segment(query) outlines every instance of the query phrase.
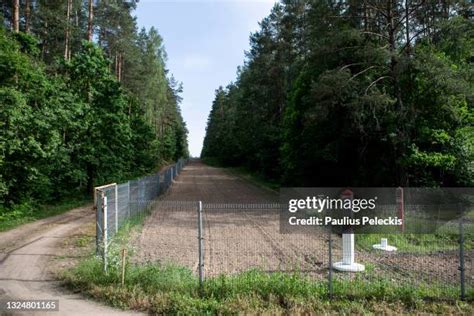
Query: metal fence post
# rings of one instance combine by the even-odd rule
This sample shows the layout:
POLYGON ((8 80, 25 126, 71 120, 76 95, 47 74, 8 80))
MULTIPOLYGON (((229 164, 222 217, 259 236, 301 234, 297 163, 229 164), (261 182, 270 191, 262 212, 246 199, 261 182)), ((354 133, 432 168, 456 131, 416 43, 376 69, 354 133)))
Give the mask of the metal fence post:
POLYGON ((100 252, 100 245, 102 237, 102 226, 101 228, 102 222, 101 214, 102 212, 102 200, 97 198, 98 193, 101 192, 95 189, 94 192, 94 206, 96 213, 96 256, 99 256, 100 252))
POLYGON ((332 248, 332 226, 330 226, 328 230, 328 248, 329 264, 328 283, 328 291, 329 299, 332 299, 333 295, 333 277, 332 248))
POLYGON ((119 232, 118 231, 118 224, 119 226, 118 217, 118 185, 115 185, 115 233, 119 232))
POLYGON ((107 270, 107 247, 108 231, 108 227, 107 222, 108 222, 107 218, 108 214, 107 197, 104 192, 102 192, 101 197, 102 202, 103 222, 102 226, 103 228, 103 235, 102 233, 103 239, 103 258, 104 272, 108 271, 107 270))
POLYGON ((203 240, 202 233, 203 229, 202 216, 202 201, 199 201, 198 208, 198 246, 199 264, 198 268, 199 274, 199 284, 201 289, 202 289, 203 283, 203 268, 204 262, 203 264, 204 259, 203 248, 203 240))
POLYGON ((126 218, 130 219, 131 215, 131 207, 130 190, 130 181, 127 181, 127 213, 128 211, 127 215, 128 217, 126 218))
POLYGON ((461 215, 460 219, 459 220, 459 230, 460 234, 459 243, 459 259, 460 267, 459 265, 460 275, 460 279, 461 283, 460 284, 461 288, 460 289, 461 291, 460 296, 461 300, 465 300, 465 272, 464 251, 464 233, 463 222, 464 212, 462 204, 460 207, 461 215))

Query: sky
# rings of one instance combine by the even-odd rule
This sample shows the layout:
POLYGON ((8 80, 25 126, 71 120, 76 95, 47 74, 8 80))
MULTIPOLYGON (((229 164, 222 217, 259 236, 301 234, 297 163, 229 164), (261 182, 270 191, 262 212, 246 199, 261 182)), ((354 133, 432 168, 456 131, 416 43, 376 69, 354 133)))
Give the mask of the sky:
POLYGON ((249 34, 258 30, 258 22, 268 15, 275 1, 270 0, 139 0, 136 12, 138 27, 155 27, 163 38, 168 58, 167 67, 177 80, 183 82, 183 88, 181 110, 189 132, 188 138, 190 154, 195 157, 199 156, 201 151, 208 117, 216 89, 220 86, 226 86, 235 80, 237 67, 244 63, 244 51, 249 49, 249 34))

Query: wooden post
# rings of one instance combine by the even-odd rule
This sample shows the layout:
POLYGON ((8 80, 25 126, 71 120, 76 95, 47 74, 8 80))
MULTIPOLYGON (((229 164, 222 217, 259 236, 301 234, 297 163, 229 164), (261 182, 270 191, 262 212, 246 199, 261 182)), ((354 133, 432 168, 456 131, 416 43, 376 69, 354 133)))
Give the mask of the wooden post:
POLYGON ((402 223, 401 228, 400 226, 402 232, 404 232, 404 226, 405 228, 404 221, 404 192, 402 187, 398 187, 396 190, 396 202, 398 210, 398 216, 400 220, 401 218, 402 223))
POLYGON ((127 252, 126 248, 123 248, 122 251, 122 270, 121 281, 121 285, 124 286, 125 280, 125 275, 126 257, 127 252))

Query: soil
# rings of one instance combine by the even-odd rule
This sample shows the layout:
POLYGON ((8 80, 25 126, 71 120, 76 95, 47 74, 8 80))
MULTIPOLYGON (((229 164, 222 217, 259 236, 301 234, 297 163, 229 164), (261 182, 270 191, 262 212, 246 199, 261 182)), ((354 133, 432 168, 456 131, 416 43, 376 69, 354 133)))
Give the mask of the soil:
POLYGON ((327 265, 327 236, 314 234, 279 234, 279 221, 278 196, 276 192, 257 186, 221 168, 210 167, 199 162, 192 162, 186 166, 167 193, 156 205, 151 215, 146 220, 142 233, 133 241, 136 252, 135 261, 140 262, 158 262, 184 265, 196 272, 198 268, 198 245, 197 232, 198 200, 203 202, 204 271, 207 276, 240 272, 255 268, 269 272, 280 271, 301 271, 320 277, 324 277, 322 273, 327 265))

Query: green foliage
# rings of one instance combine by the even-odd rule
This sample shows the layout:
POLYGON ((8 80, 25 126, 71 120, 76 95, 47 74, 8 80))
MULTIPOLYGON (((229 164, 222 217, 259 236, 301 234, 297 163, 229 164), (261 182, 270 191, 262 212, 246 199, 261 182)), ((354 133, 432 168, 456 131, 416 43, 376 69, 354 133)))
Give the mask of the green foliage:
POLYGON ((469 186, 473 184, 473 72, 473 20, 465 17, 463 1, 444 2, 439 6, 398 1, 385 5, 374 3, 371 9, 367 2, 281 1, 261 23, 260 30, 250 37, 251 48, 234 84, 218 89, 209 118, 202 156, 228 166, 244 166, 270 179, 275 179, 286 185, 313 186, 469 186), (408 10, 408 19, 402 19, 406 3, 413 7, 408 10))
POLYGON ((55 200, 54 205, 42 204, 32 201, 26 201, 19 204, 15 204, 8 208, 0 207, 0 232, 11 229, 23 224, 52 216, 61 214, 74 208, 84 206, 92 202, 86 197, 79 196, 77 197, 68 197, 56 202, 55 200))
MULTIPOLYGON (((69 20, 65 19, 67 1, 34 1, 29 18, 29 33, 11 33, 0 26, 0 204, 3 222, 22 217, 26 220, 31 217, 21 205, 55 202, 75 194, 89 194, 94 186, 108 182, 116 182, 151 172, 165 163, 188 155, 187 144, 187 130, 179 109, 181 85, 168 75, 165 64, 166 57, 161 38, 156 30, 138 32, 135 19, 132 15, 136 2, 118 0, 95 3, 94 33, 99 43, 91 43, 83 41, 87 28, 87 8, 80 0, 73 0, 69 20), (68 50, 65 49, 65 35, 68 34, 68 50)), ((10 6, 2 6, 5 21, 10 21, 10 6)), ((20 30, 26 30, 26 16, 22 16, 20 30)))

